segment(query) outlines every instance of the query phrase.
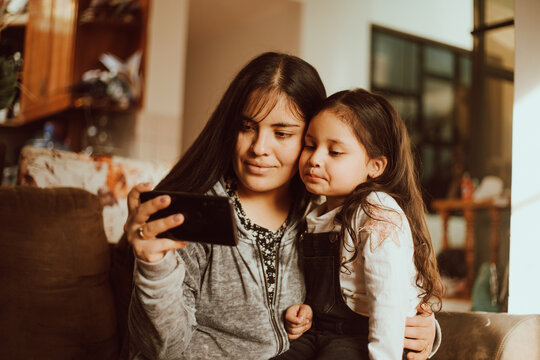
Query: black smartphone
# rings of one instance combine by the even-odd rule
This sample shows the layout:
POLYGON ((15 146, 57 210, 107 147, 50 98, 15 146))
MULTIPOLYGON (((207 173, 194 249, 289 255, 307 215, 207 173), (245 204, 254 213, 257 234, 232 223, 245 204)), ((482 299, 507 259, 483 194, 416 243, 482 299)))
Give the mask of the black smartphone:
POLYGON ((234 217, 233 206, 228 197, 220 196, 212 196, 182 192, 162 191, 152 191, 139 194, 141 202, 145 202, 158 196, 167 195, 171 197, 171 204, 166 208, 162 209, 151 215, 149 221, 169 216, 178 213, 182 213, 185 219, 183 224, 159 234, 157 237, 178 240, 194 242, 201 242, 220 245, 236 246, 238 242, 234 217))

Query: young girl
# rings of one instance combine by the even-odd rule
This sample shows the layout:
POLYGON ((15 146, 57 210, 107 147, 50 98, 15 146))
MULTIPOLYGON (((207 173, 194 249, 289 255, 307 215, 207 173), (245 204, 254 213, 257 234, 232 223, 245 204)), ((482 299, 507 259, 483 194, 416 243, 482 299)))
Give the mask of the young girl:
POLYGON ((290 307, 286 315, 286 323, 291 339, 295 328, 305 325, 304 315, 314 312, 313 328, 291 344, 291 349, 278 359, 402 359, 406 316, 415 316, 417 303, 441 305, 441 285, 431 241, 424 219, 425 208, 420 193, 405 125, 391 104, 382 97, 361 89, 337 92, 327 99, 309 125, 305 138, 305 143, 299 162, 300 175, 309 192, 326 196, 326 203, 310 212, 307 217, 307 230, 301 243, 301 247, 307 292, 305 304, 290 307))

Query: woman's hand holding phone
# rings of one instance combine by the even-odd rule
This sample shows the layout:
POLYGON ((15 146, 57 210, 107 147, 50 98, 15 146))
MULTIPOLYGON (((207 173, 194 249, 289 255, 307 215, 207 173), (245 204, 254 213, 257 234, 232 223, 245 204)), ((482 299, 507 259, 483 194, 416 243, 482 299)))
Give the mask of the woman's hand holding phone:
POLYGON ((168 251, 178 249, 184 248, 188 243, 184 241, 177 241, 165 238, 156 238, 158 234, 182 224, 185 217, 181 214, 174 214, 167 217, 147 222, 150 216, 160 210, 169 206, 171 202, 171 198, 166 195, 160 196, 143 203, 140 200, 140 193, 153 190, 151 183, 141 183, 132 188, 127 197, 128 207, 128 217, 124 227, 128 240, 132 246, 137 257, 148 262, 156 262, 162 259, 168 251))

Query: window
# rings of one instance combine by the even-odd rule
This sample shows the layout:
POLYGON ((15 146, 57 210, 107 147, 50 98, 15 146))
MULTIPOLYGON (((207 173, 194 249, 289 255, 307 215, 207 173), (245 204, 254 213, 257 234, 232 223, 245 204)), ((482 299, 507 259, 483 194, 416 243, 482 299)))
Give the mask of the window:
POLYGON ((428 206, 432 198, 459 197, 459 181, 465 168, 464 155, 469 134, 469 111, 472 65, 470 52, 443 44, 401 33, 374 25, 372 31, 371 74, 371 89, 389 99, 406 123, 413 146, 413 150, 420 168, 425 201, 428 206))

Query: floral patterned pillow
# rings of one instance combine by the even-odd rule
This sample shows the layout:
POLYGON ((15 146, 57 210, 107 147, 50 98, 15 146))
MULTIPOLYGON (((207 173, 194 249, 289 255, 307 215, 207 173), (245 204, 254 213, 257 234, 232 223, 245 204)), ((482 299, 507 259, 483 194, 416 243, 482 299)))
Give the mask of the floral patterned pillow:
POLYGON ((103 209, 103 215, 105 231, 109 242, 114 243, 118 242, 123 232, 123 226, 127 217, 127 194, 134 185, 141 182, 151 182, 155 185, 166 175, 172 166, 172 164, 161 162, 153 162, 136 160, 114 156, 91 156, 80 153, 26 146, 22 149, 19 163, 20 167, 18 178, 18 184, 38 187, 72 187, 84 189, 99 196, 103 209))

